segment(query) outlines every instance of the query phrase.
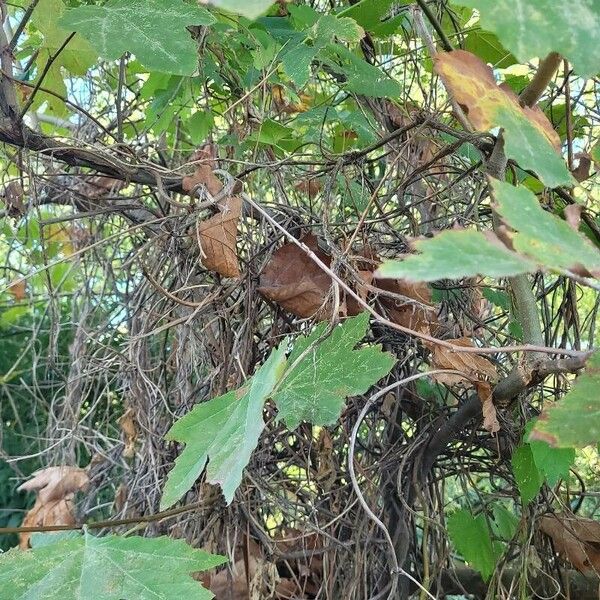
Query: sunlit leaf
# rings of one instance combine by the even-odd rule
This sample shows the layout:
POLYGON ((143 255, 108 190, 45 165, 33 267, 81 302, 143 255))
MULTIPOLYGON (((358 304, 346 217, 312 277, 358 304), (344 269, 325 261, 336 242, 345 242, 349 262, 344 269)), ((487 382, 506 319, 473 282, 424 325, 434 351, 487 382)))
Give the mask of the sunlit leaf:
POLYGON ((86 38, 103 57, 110 60, 116 60, 126 52, 132 52, 145 67, 153 70, 183 75, 191 75, 197 67, 197 47, 186 28, 190 25, 209 25, 215 21, 214 17, 204 8, 178 0, 110 0, 107 4, 100 6, 83 6, 67 11, 59 22, 61 26, 72 31, 76 31, 86 38))
POLYGON ((98 537, 86 533, 82 536, 59 536, 55 539, 49 537, 30 551, 12 550, 5 554, 0 554, 0 582, 3 600, 21 600, 25 598, 36 598, 48 600, 120 600, 124 598, 140 600, 179 600, 186 598, 197 600, 209 600, 214 596, 191 577, 192 573, 210 569, 225 562, 225 558, 192 548, 182 540, 176 540, 165 537, 151 538, 114 536, 98 537))

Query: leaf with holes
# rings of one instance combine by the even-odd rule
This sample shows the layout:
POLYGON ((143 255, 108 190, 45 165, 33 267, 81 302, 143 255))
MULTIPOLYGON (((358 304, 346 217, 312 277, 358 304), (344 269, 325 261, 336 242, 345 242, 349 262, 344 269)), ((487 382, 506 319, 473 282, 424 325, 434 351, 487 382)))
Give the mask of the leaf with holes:
POLYGON ((160 503, 161 509, 171 506, 189 490, 207 465, 207 482, 220 484, 226 501, 230 503, 237 488, 241 482, 243 470, 248 463, 264 426, 262 411, 265 402, 282 376, 286 362, 285 356, 286 344, 281 344, 269 357, 252 378, 241 388, 198 405, 174 424, 166 435, 166 439, 182 442, 186 445, 169 474, 160 503))
POLYGON ((53 541, 49 535, 43 543, 28 551, 12 550, 0 556, 0 582, 3 600, 19 600, 25 598, 43 598, 47 600, 119 600, 126 598, 141 600, 178 600, 185 598, 200 600, 209 600, 214 596, 191 577, 192 573, 210 569, 223 563, 227 559, 191 547, 182 540, 176 540, 165 537, 151 538, 114 536, 96 537, 86 533, 82 536, 58 536, 53 541))
POLYGON ((600 68, 600 47, 597 42, 600 37, 600 7, 597 0, 578 0, 574 2, 564 2, 553 0, 454 0, 456 4, 477 9, 482 27, 495 33, 503 44, 522 62, 527 62, 530 58, 538 57, 542 58, 552 51, 558 52, 572 62, 574 69, 579 75, 590 77, 598 73, 600 68))
POLYGON ((572 388, 562 399, 555 403, 547 404, 535 424, 529 439, 544 441, 552 446, 580 448, 600 442, 600 396, 597 392, 600 388, 600 352, 596 351, 588 360, 585 370, 573 384, 572 388))
POLYGON ((101 56, 109 60, 119 59, 125 52, 131 52, 147 69, 182 75, 191 75, 196 69, 198 58, 196 45, 185 27, 192 25, 208 25, 215 22, 214 17, 204 8, 178 0, 111 0, 103 6, 83 6, 67 11, 59 22, 61 27, 81 34, 94 46, 101 56))
POLYGON ((533 169, 547 187, 572 184, 573 180, 560 153, 560 139, 545 115, 539 108, 521 107, 517 97, 509 88, 497 86, 492 70, 476 56, 467 51, 457 50, 438 54, 435 59, 435 69, 442 79, 449 92, 464 109, 469 120, 475 129, 484 132, 496 127, 504 128, 505 150, 507 156, 513 159, 524 169, 533 169))
POLYGON ((366 312, 347 320, 335 327, 329 337, 320 341, 326 330, 327 323, 319 324, 309 336, 297 339, 288 361, 289 366, 284 379, 273 398, 279 410, 279 417, 292 429, 304 421, 317 425, 326 425, 335 422, 341 413, 346 397, 364 393, 391 370, 395 362, 394 357, 377 346, 354 349, 366 333, 370 316, 366 312))

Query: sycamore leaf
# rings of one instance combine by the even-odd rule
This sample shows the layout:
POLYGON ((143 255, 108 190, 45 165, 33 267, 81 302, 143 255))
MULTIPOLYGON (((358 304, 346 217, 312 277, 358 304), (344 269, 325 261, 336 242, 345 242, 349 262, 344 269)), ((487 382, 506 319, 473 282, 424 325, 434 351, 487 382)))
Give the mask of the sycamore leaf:
POLYGON ((477 9, 482 27, 495 33, 503 44, 523 63, 534 57, 543 58, 552 51, 558 52, 572 62, 575 72, 582 76, 591 77, 598 73, 600 66, 600 48, 597 41, 600 37, 600 10, 597 0, 578 0, 574 2, 563 2, 556 0, 453 0, 457 4, 477 9))
POLYGON ((364 32, 354 19, 347 17, 343 17, 339 18, 334 15, 323 15, 313 27, 314 35, 316 39, 316 44, 322 43, 323 44, 337 38, 343 41, 352 42, 357 42, 364 34, 364 32))
POLYGON ((132 52, 142 65, 151 70, 182 75, 191 75, 196 69, 198 58, 196 45, 186 28, 190 25, 208 25, 215 22, 214 17, 204 8, 178 0, 111 0, 103 6, 83 6, 67 11, 59 22, 62 27, 77 32, 86 37, 102 56, 109 60, 117 60, 126 52, 132 52))
POLYGON ((600 274, 600 252, 589 239, 570 226, 568 222, 542 209, 537 198, 530 190, 523 186, 516 187, 508 183, 497 180, 491 180, 493 195, 497 203, 497 211, 502 217, 505 223, 517 231, 507 233, 511 238, 514 249, 550 269, 575 270, 580 266, 595 275, 600 274))
POLYGON ((273 0, 211 0, 210 3, 217 7, 246 17, 249 19, 255 19, 267 11, 268 8, 273 4, 273 0))
POLYGON ((544 441, 532 440, 529 444, 535 464, 539 472, 545 479, 548 485, 552 487, 557 484, 560 479, 568 479, 570 467, 575 461, 575 448, 554 448, 544 441))
POLYGON ((428 239, 417 240, 414 245, 419 254, 409 255, 401 261, 395 260, 387 260, 377 269, 375 276, 379 278, 401 278, 413 281, 434 281, 446 278, 453 279, 476 276, 481 274, 499 278, 537 270, 536 265, 525 258, 510 251, 499 242, 492 241, 482 233, 472 230, 448 230, 428 239))
POLYGON ((151 538, 114 536, 96 537, 86 533, 81 537, 59 536, 51 543, 36 544, 35 548, 28 551, 12 550, 0 556, 0 585, 3 600, 21 600, 25 598, 51 600, 120 600, 124 598, 140 600, 179 600, 183 598, 198 600, 209 600, 214 596, 191 577, 192 573, 210 569, 223 563, 227 559, 191 547, 183 541, 165 537, 151 538))
POLYGON ((502 554, 503 546, 498 542, 492 541, 485 517, 482 513, 475 517, 467 509, 461 509, 450 515, 447 520, 448 533, 453 544, 468 563, 481 573, 483 579, 487 581, 494 571, 496 564, 502 554))
POLYGON ((67 9, 61 0, 40 0, 37 4, 31 18, 31 22, 43 36, 43 44, 40 46, 36 61, 40 74, 48 61, 52 56, 53 61, 45 75, 43 83, 43 87, 56 93, 59 97, 45 92, 41 90, 37 93, 30 110, 35 110, 45 102, 53 113, 60 116, 68 114, 66 105, 60 97, 67 97, 67 88, 65 83, 63 69, 74 75, 84 76, 97 58, 97 53, 91 45, 80 35, 75 35, 62 50, 58 55, 58 51, 69 37, 70 31, 59 26, 59 19, 67 9))
POLYGON ((600 352, 596 351, 588 360, 585 370, 574 383, 572 388, 562 399, 555 403, 547 404, 535 424, 529 439, 545 441, 552 446, 580 448, 600 442, 600 396, 597 392, 600 388, 600 352))
POLYGON ((449 92, 464 109, 471 124, 479 131, 487 131, 495 127, 504 128, 505 149, 506 155, 516 161, 524 169, 533 169, 547 187, 572 184, 573 180, 560 153, 560 139, 545 115, 538 107, 533 108, 521 107, 517 97, 511 90, 497 85, 492 70, 476 56, 467 51, 455 50, 456 51, 438 53, 435 59, 435 69, 442 79, 449 92))
POLYGON ((296 340, 293 350, 288 360, 289 368, 282 383, 277 390, 273 398, 278 408, 280 418, 292 429, 304 421, 317 425, 325 425, 333 423, 340 416, 346 397, 365 393, 368 389, 389 372, 395 363, 394 357, 390 354, 382 351, 379 346, 371 346, 355 350, 356 346, 365 335, 370 316, 366 312, 348 319, 335 328, 329 337, 319 343, 316 343, 325 332, 327 324, 323 323, 316 327, 310 335, 296 340))
POLYGON ((262 412, 264 403, 281 377, 286 363, 285 355, 286 345, 282 344, 279 348, 273 351, 267 360, 250 380, 241 388, 198 405, 173 425, 167 434, 166 439, 182 442, 186 445, 168 476, 161 500, 161 509, 171 506, 186 492, 190 489, 209 461, 207 472, 207 482, 220 484, 226 501, 230 503, 242 477, 242 472, 258 442, 259 437, 264 427, 262 412))

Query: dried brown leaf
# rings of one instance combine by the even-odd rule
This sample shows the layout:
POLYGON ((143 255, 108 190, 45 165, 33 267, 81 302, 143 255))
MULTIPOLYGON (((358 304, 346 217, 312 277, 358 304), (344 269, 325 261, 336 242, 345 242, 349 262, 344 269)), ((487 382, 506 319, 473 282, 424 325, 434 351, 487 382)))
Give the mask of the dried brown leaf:
POLYGON ((4 199, 8 216, 19 218, 24 215, 26 211, 25 205, 23 199, 24 196, 23 189, 19 181, 11 181, 5 186, 4 193, 4 199))
POLYGON ((118 423, 121 429, 124 439, 125 447, 123 451, 123 456, 126 458, 132 458, 135 454, 135 445, 138 435, 135 418, 135 414, 132 408, 130 406, 119 419, 118 423))
POLYGON ((16 280, 10 284, 8 288, 8 292, 12 295, 15 301, 23 301, 26 297, 27 286, 25 279, 19 279, 21 280, 16 280))
POLYGON ((223 202, 218 213, 205 221, 199 223, 197 227, 201 248, 203 265, 209 270, 215 271, 225 277, 239 277, 240 273, 239 262, 237 251, 237 235, 242 206, 242 200, 237 197, 230 197, 223 202))
POLYGON ((207 144, 196 151, 191 160, 194 164, 195 171, 193 175, 183 177, 182 184, 182 188, 186 191, 193 194, 196 189, 200 186, 204 186, 212 196, 217 196, 224 186, 213 171, 215 167, 216 150, 212 144, 207 144))
POLYGON ((476 381, 475 385, 477 392, 482 404, 482 411, 484 419, 483 424, 484 428, 491 433, 495 433, 500 430, 500 425, 497 418, 496 408, 493 402, 493 392, 491 384, 486 381, 476 381))
MULTIPOLYGON (((303 249, 292 243, 286 243, 275 251, 260 276, 260 286, 258 290, 263 296, 279 304, 283 308, 295 315, 304 318, 322 315, 327 316, 327 309, 324 305, 327 301, 331 285, 331 279, 307 254, 303 249)), ((300 240, 329 267, 331 258, 319 248, 316 236, 309 234, 300 240)))
POLYGON ((539 526, 540 530, 552 539, 555 550, 559 553, 578 570, 583 573, 600 573, 600 522, 593 520, 563 513, 544 515, 540 520, 539 526))
MULTIPOLYGON (((31 480, 27 481, 18 488, 19 491, 36 491, 37 495, 35 505, 26 513, 22 526, 27 527, 35 527, 51 525, 73 525, 75 521, 72 502, 75 492, 86 488, 89 482, 89 478, 87 472, 79 467, 63 466, 45 468, 36 472, 31 480)), ((20 537, 20 548, 28 548, 30 534, 24 532, 20 537)))

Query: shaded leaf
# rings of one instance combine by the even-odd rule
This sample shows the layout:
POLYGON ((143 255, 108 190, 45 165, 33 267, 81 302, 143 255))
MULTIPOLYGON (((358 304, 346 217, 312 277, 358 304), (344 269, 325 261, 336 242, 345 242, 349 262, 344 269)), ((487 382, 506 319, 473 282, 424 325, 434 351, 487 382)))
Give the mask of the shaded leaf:
POLYGON ((456 4, 470 7, 478 10, 482 27, 495 33, 506 47, 516 55, 520 62, 525 62, 534 57, 544 58, 549 52, 557 51, 572 62, 575 70, 580 75, 589 77, 597 74, 600 67, 600 56, 597 41, 600 37, 600 11, 596 0, 580 0, 576 2, 567 3, 554 0, 504 0, 500 2, 496 0, 455 0, 456 4), (518 27, 514 20, 518 18, 518 27))
POLYGON ((497 542, 493 542, 484 515, 473 516, 467 509, 461 509, 450 515, 447 520, 448 533, 453 544, 468 563, 481 573, 483 579, 487 581, 494 571, 496 564, 502 553, 502 546, 497 542))
POLYGON ((504 128, 505 149, 506 155, 516 161, 525 169, 533 169, 547 186, 554 187, 564 184, 571 184, 573 180, 560 153, 560 140, 544 113, 538 108, 521 107, 517 97, 510 89, 499 87, 496 83, 491 69, 472 53, 461 50, 436 54, 435 69, 442 79, 447 89, 464 109, 471 124, 479 131, 488 131, 496 126, 504 128))
MULTIPOLYGON (((303 249, 292 243, 286 243, 273 253, 271 258, 261 273, 259 292, 267 298, 277 303, 286 310, 297 316, 302 317, 324 316, 328 314, 328 298, 331 285, 331 278, 310 257, 303 249)), ((329 267, 331 258, 319 248, 316 236, 310 234, 305 236, 300 240, 323 262, 329 267)))
POLYGON ((573 384, 572 388, 560 401, 550 404, 546 404, 540 416, 537 420, 529 437, 529 441, 536 440, 544 441, 552 446, 580 448, 600 442, 600 396, 598 392, 600 388, 600 352, 596 351, 588 360, 585 370, 573 384))
POLYGON ((196 43, 192 39, 186 27, 190 25, 208 25, 215 22, 214 17, 204 8, 178 0, 110 0, 107 4, 100 6, 82 6, 67 11, 58 24, 71 31, 77 31, 91 43, 101 56, 109 60, 119 59, 125 52, 131 52, 147 69, 189 76, 196 70, 198 60, 196 43))
POLYGON ((583 573, 593 573, 597 575, 600 570, 600 522, 565 513, 545 514, 540 520, 539 525, 540 531, 551 537, 556 551, 560 554, 578 570, 583 573))
POLYGON ((279 348, 273 351, 267 360, 250 380, 241 388, 198 405, 174 424, 166 435, 166 439, 179 441, 186 445, 168 476, 161 500, 161 509, 167 508, 179 500, 192 486, 208 463, 207 482, 220 484, 226 501, 230 503, 242 477, 242 472, 249 460, 264 427, 262 412, 264 403, 283 374, 286 362, 285 355, 286 345, 282 344, 279 348))
POLYGON ((99 538, 86 533, 76 538, 61 536, 28 551, 12 550, 0 556, 0 582, 3 600, 20 600, 24 598, 43 598, 47 600, 120 600, 124 598, 140 600, 179 600, 186 598, 197 600, 209 600, 214 596, 191 577, 192 573, 212 568, 225 562, 226 558, 191 548, 182 540, 176 540, 165 537, 152 538, 109 536, 99 538))
POLYGON ((456 279, 484 274, 493 277, 504 277, 537 270, 535 264, 504 247, 497 239, 485 236, 482 232, 470 230, 447 230, 429 239, 416 240, 413 245, 419 254, 409 255, 401 261, 395 260, 387 260, 376 270, 375 277, 386 278, 401 278, 413 281, 434 281, 442 279, 456 279))
POLYGON ((210 3, 219 8, 238 14, 242 15, 250 19, 255 19, 267 11, 269 7, 273 4, 273 0, 211 0, 210 3))
POLYGON ((537 469, 531 449, 527 443, 518 447, 512 455, 511 462, 514 476, 524 505, 528 504, 532 500, 536 497, 543 483, 543 479, 537 469))
POLYGON ((327 323, 322 323, 308 336, 297 339, 292 352, 288 360, 289 368, 282 383, 273 397, 279 412, 278 417, 286 422, 287 426, 292 429, 304 421, 317 425, 326 425, 335 422, 341 413, 346 397, 365 393, 368 389, 389 372, 395 363, 395 359, 391 354, 383 352, 379 346, 372 346, 354 349, 366 333, 369 321, 369 313, 363 313, 358 316, 346 319, 342 324, 334 328, 331 334, 323 341, 317 343, 326 331, 327 323))

